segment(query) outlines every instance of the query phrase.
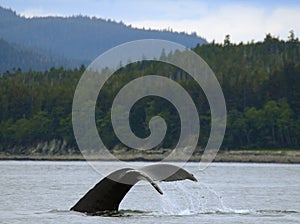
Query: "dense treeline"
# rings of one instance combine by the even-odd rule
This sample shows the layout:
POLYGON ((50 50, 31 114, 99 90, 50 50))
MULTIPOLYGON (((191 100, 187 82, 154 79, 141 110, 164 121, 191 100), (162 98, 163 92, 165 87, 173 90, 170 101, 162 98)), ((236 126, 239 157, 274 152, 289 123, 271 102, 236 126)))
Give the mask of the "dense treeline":
MULTIPOLYGON (((30 72, 23 73, 19 70, 16 70, 12 73, 7 73, 3 74, 0 80, 0 112, 0 118, 1 122, 0 129, 0 138, 1 146, 3 150, 17 146, 25 145, 29 146, 40 142, 49 141, 53 139, 63 139, 70 145, 75 145, 72 129, 71 119, 72 105, 72 100, 76 85, 80 77, 84 70, 84 68, 72 70, 54 69, 44 72, 30 72)), ((18 151, 18 146, 13 153, 27 153, 18 151)))
MULTIPOLYGON (((300 55, 300 42, 291 34, 288 41, 283 41, 268 34, 263 42, 242 44, 232 44, 228 36, 222 44, 211 43, 207 45, 197 46, 194 50, 208 63, 215 73, 222 87, 224 93, 228 111, 226 135, 222 147, 224 149, 285 148, 300 148, 300 55)), ((76 86, 85 68, 83 66, 79 69, 67 70, 61 68, 40 72, 16 70, 2 74, 0 81, 0 148, 3 153, 29 153, 26 148, 16 146, 28 146, 57 139, 62 141, 70 148, 76 148, 76 142, 73 135, 71 118, 73 97, 76 86)), ((188 75, 174 67, 160 62, 144 62, 131 64, 121 69, 109 79, 104 88, 100 91, 96 111, 96 123, 104 143, 111 149, 121 144, 114 134, 110 120, 110 110, 112 102, 119 89, 131 80, 141 75, 162 74, 179 82, 191 95, 199 111, 201 126, 201 134, 199 140, 199 146, 204 148, 210 129, 210 116, 209 107, 205 97, 200 88, 188 75)), ((180 133, 180 118, 174 107, 167 101, 157 97, 146 97, 138 102, 131 110, 130 121, 134 133, 141 138, 149 135, 148 122, 155 114, 163 117, 168 125, 168 129, 165 139, 160 147, 175 147, 180 133)), ((166 55, 162 53, 162 57, 172 57, 172 54, 166 55)), ((67 151, 58 151, 54 153, 67 153, 67 151)))
POLYGON ((229 39, 226 38, 223 45, 214 44, 198 47, 194 50, 203 57, 213 69, 217 76, 221 84, 225 96, 228 113, 227 132, 223 147, 230 148, 299 148, 300 141, 300 116, 300 44, 298 39, 294 37, 293 31, 291 31, 288 42, 283 41, 268 34, 265 38, 263 42, 234 45, 230 43, 229 39))

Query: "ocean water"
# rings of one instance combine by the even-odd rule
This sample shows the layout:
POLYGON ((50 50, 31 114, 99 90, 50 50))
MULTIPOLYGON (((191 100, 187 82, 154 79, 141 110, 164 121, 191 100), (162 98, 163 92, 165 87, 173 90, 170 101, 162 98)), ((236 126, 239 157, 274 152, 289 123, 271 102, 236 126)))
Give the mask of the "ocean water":
MULTIPOLYGON (((119 168, 115 162, 94 162, 93 165, 102 169, 101 173, 97 172, 86 162, 60 162, 38 161, 0 161, 0 190, 1 194, 0 207, 0 223, 103 223, 221 223, 285 223, 300 223, 300 165, 274 164, 265 164, 213 163, 203 171, 199 171, 199 163, 187 163, 184 167, 196 176, 198 182, 187 181, 173 182, 158 182, 164 193, 163 195, 158 194, 150 184, 143 182, 133 187, 123 200, 120 206, 121 212, 112 216, 90 216, 69 210, 80 198, 102 178, 104 173, 119 168)), ((139 166, 149 165, 151 163, 135 162, 128 165, 139 166)))

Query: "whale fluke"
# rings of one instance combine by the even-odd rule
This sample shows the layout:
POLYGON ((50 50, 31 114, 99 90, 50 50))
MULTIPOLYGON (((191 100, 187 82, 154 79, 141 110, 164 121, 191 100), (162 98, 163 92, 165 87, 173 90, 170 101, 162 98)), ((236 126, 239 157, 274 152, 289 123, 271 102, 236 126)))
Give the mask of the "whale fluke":
POLYGON ((98 183, 81 198, 70 210, 92 214, 96 214, 100 212, 107 211, 118 211, 119 205, 129 190, 138 182, 142 180, 148 181, 160 194, 163 194, 162 190, 159 187, 154 181, 176 181, 188 179, 193 181, 197 181, 195 177, 190 173, 184 169, 174 165, 164 164, 157 164, 143 167, 138 169, 126 168, 120 169, 113 172, 104 178, 98 183))

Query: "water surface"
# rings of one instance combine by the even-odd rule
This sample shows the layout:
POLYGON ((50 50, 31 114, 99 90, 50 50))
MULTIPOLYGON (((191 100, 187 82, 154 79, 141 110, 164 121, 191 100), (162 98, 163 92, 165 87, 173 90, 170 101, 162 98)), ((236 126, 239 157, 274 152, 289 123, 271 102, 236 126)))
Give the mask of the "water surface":
MULTIPOLYGON (((125 197, 120 206, 121 212, 113 217, 88 216, 77 212, 70 212, 69 209, 92 187, 103 177, 85 162, 13 161, 0 161, 1 182, 0 223, 117 223, 242 223, 300 223, 300 165, 274 164, 250 164, 228 163, 215 163, 205 170, 200 172, 198 163, 189 163, 184 166, 197 177, 199 182, 184 181, 180 182, 158 183, 165 195, 158 194, 152 186, 146 183, 137 184, 125 197)), ((109 171, 118 167, 114 162, 95 162, 94 165, 109 171)), ((140 162, 133 165, 141 166, 150 164, 140 162)))

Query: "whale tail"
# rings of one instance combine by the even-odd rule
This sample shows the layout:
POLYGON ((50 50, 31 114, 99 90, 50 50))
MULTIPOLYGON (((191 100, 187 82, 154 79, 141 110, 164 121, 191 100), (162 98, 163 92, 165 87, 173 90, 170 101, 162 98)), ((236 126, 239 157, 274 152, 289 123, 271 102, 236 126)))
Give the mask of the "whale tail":
POLYGON ((194 181, 198 180, 190 173, 184 169, 174 165, 166 164, 157 164, 155 165, 146 166, 138 169, 125 168, 115 171, 104 178, 98 183, 81 198, 70 210, 92 214, 96 214, 102 211, 117 211, 122 200, 131 188, 138 182, 142 180, 148 181, 160 194, 163 194, 162 190, 159 187, 154 181, 176 181, 188 179, 194 181))

